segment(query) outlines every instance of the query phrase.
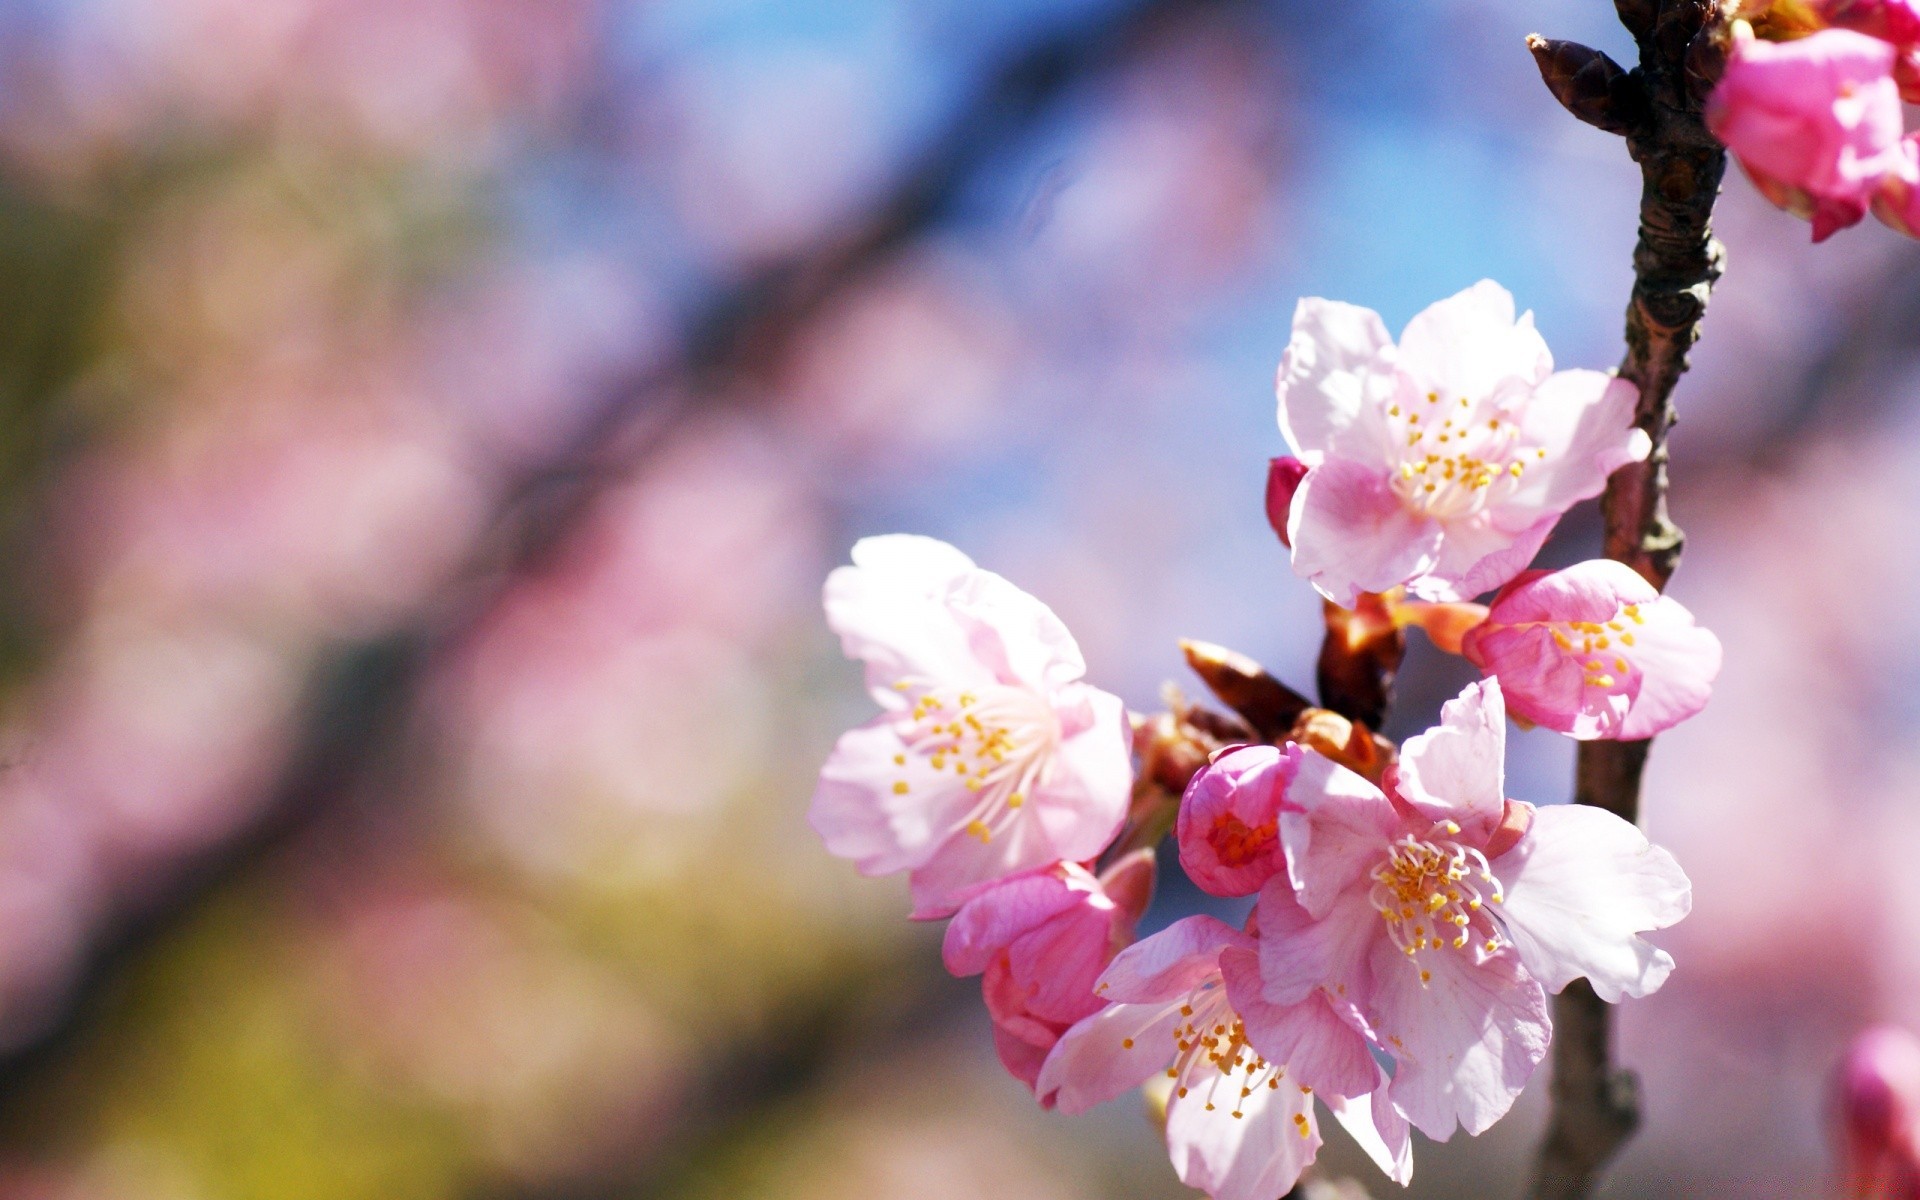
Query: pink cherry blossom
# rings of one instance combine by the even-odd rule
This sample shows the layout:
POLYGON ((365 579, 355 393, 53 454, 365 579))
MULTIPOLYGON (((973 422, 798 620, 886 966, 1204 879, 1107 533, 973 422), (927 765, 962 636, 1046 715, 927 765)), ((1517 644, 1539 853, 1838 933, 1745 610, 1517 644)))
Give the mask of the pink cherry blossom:
POLYGON ((1163 1072, 1171 1081, 1165 1132, 1173 1165, 1182 1182, 1220 1200, 1270 1200, 1287 1192, 1318 1151, 1320 1139, 1312 1102, 1315 1091, 1385 1172, 1402 1184, 1412 1175, 1409 1127, 1390 1105, 1373 1103, 1385 1077, 1369 1053, 1365 1037, 1319 997, 1282 1007, 1261 999, 1257 938, 1205 915, 1186 918, 1120 953, 1102 976, 1097 990, 1111 1003, 1066 1032, 1041 1069, 1037 1091, 1043 1104, 1074 1114, 1120 1095, 1163 1072))
POLYGON ((1085 664, 1071 635, 1047 606, 936 539, 897 535, 862 539, 851 552, 855 565, 834 570, 824 587, 827 617, 849 656, 865 661, 868 688, 885 712, 841 737, 821 772, 809 819, 832 853, 852 859, 869 876, 908 870, 917 919, 947 915, 978 884, 1055 863, 1091 860, 1113 839, 1124 817, 1131 787, 1130 738, 1121 700, 1080 681, 1085 664))
POLYGON ((1811 220, 1815 242, 1860 221, 1901 166, 1903 123, 1900 92, 1894 77, 1897 49, 1891 42, 1846 29, 1828 28, 1789 42, 1764 41, 1738 25, 1723 76, 1709 99, 1707 125, 1727 146, 1763 194, 1780 207, 1811 220))
POLYGON ((1194 775, 1181 801, 1175 828, 1182 868, 1197 887, 1223 897, 1251 895, 1285 866, 1277 829, 1280 808, 1302 752, 1292 744, 1283 749, 1265 744, 1232 749, 1194 775))
POLYGON ((1314 297, 1300 301, 1278 377, 1279 425, 1305 472, 1290 497, 1286 534, 1295 570, 1333 601, 1351 608, 1359 594, 1401 586, 1426 600, 1462 600, 1499 586, 1524 569, 1567 507, 1600 492, 1613 469, 1646 456, 1648 437, 1633 426, 1636 388, 1597 370, 1553 371, 1552 356, 1527 313, 1516 320, 1512 296, 1492 281, 1484 281, 1415 315, 1396 346, 1376 312, 1314 297))
POLYGON ((1851 1044, 1838 1072, 1837 1095, 1847 1182, 1846 1195, 1857 1200, 1920 1200, 1920 1039, 1901 1027, 1883 1026, 1866 1030, 1851 1044))
POLYGON ((1459 1125, 1477 1135, 1503 1116, 1544 1055, 1551 1035, 1545 995, 1584 975, 1605 1000, 1650 994, 1666 979, 1673 960, 1636 935, 1680 920, 1690 906, 1690 886, 1669 853, 1651 845, 1634 826, 1601 809, 1572 805, 1536 808, 1504 797, 1505 714, 1497 679, 1472 685, 1443 708, 1441 725, 1407 741, 1388 793, 1310 751, 1304 754, 1279 823, 1289 872, 1263 887, 1257 907, 1263 1001, 1284 1007, 1320 995, 1351 1004, 1397 1067, 1386 1095, 1417 1128, 1442 1141, 1459 1125))
POLYGON ((1124 856, 1098 878, 1078 864, 1067 863, 989 884, 961 905, 945 932, 944 961, 955 976, 983 974, 983 996, 993 1022, 995 1047, 1007 1070, 1032 1088, 1046 1055, 1070 1026, 1104 1006, 1093 989, 1112 956, 1132 941, 1134 929, 1151 896, 1154 862, 1150 848, 1124 856))
POLYGON ((1703 709, 1721 663, 1721 644, 1712 633, 1696 625, 1690 612, 1624 564, 1602 558, 1554 572, 1529 571, 1499 592, 1485 621, 1465 633, 1461 652, 1485 673, 1498 678, 1509 710, 1518 718, 1582 739, 1636 740, 1653 736, 1703 709))

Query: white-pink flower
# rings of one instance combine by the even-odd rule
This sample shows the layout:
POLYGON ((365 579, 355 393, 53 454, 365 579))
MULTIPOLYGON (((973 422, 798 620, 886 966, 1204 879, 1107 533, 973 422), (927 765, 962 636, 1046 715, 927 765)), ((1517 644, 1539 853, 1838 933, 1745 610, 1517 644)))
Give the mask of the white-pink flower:
POLYGON ((1582 739, 1636 740, 1651 737, 1703 709, 1721 664, 1721 644, 1682 604, 1661 594, 1630 566, 1601 558, 1553 572, 1527 571, 1498 593, 1485 619, 1462 637, 1461 651, 1485 673, 1498 678, 1508 708, 1516 717, 1582 739))
POLYGON ((822 770, 809 817, 832 853, 851 859, 869 876, 909 871, 916 918, 948 916, 972 887, 1050 863, 1092 860, 1114 838, 1126 813, 1132 778, 1129 731, 1120 699, 1080 681, 1085 665, 1072 636, 1047 606, 940 540, 894 534, 861 540, 852 550, 854 565, 832 571, 825 586, 825 613, 848 655, 865 662, 868 688, 885 712, 841 737, 822 770))
POLYGON ((1526 313, 1516 320, 1511 294, 1492 281, 1484 281, 1414 316, 1396 346, 1376 312, 1316 297, 1300 301, 1277 379, 1281 431, 1305 471, 1288 503, 1287 534, 1295 570, 1329 598, 1350 608, 1360 592, 1384 592, 1401 584, 1425 600, 1459 600, 1500 586, 1524 569, 1567 507, 1600 492, 1611 471, 1648 454, 1648 436, 1632 425, 1637 392, 1631 384, 1592 369, 1554 372, 1551 354, 1526 313))
POLYGON ((1404 1185, 1412 1170, 1409 1126, 1390 1106, 1372 1101, 1385 1080, 1362 1035, 1319 998, 1286 1006, 1269 1005, 1260 995, 1258 939, 1205 915, 1187 918, 1123 951, 1104 972, 1097 990, 1110 1004, 1067 1031, 1041 1068, 1037 1090, 1043 1104, 1074 1114, 1118 1096, 1164 1072, 1171 1082, 1165 1130, 1170 1156, 1181 1181, 1219 1200, 1270 1200, 1289 1191, 1321 1144, 1313 1107, 1315 1092, 1386 1173, 1404 1185))
POLYGON ((1652 845, 1633 825, 1601 809, 1572 805, 1537 808, 1504 797, 1505 718, 1499 683, 1487 679, 1444 706, 1441 725, 1406 742, 1388 793, 1308 750, 1289 790, 1279 826, 1289 871, 1263 887, 1257 907, 1263 1000, 1283 1007, 1322 993, 1352 1004, 1397 1065, 1386 1095, 1417 1128, 1442 1141, 1459 1125, 1476 1135, 1503 1116, 1545 1053, 1551 1034, 1545 994, 1583 975, 1608 1002, 1655 991, 1673 968, 1672 959, 1637 935, 1676 923, 1690 908, 1690 884, 1669 853, 1652 845))

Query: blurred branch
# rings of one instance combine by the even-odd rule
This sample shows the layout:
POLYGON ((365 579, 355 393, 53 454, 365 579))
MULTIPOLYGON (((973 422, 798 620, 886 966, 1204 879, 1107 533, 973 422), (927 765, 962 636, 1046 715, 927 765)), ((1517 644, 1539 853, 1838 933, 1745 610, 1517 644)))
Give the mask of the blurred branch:
POLYGON ((371 781, 399 750, 415 698, 433 665, 470 635, 505 593, 538 572, 580 523, 605 485, 626 477, 706 402, 744 403, 754 390, 723 385, 766 372, 785 355, 818 312, 887 264, 894 255, 951 213, 967 182, 1076 85, 1122 60, 1130 47, 1170 18, 1229 5, 1235 0, 1132 0, 1063 30, 1057 29, 1009 54, 867 210, 803 252, 737 282, 689 320, 681 354, 665 364, 638 370, 606 392, 566 444, 513 479, 461 569, 405 622, 382 636, 335 648, 311 677, 294 747, 256 815, 217 846, 164 871, 155 891, 102 917, 102 931, 57 1023, 0 1059, 0 1087, 14 1086, 71 1042, 108 983, 152 942, 194 912, 202 900, 371 781))
MULTIPOLYGON (((1647 460, 1615 471, 1602 498, 1606 556, 1629 564, 1662 589, 1678 563, 1684 538, 1667 514, 1667 437, 1673 418, 1672 392, 1684 370, 1723 257, 1709 224, 1725 166, 1725 151, 1705 128, 1701 108, 1717 74, 1724 21, 1712 0, 1616 0, 1619 13, 1639 44, 1640 64, 1635 73, 1650 105, 1644 117, 1624 131, 1629 151, 1643 173, 1640 230, 1634 256, 1635 280, 1626 321, 1627 353, 1619 374, 1640 388, 1635 422, 1653 441, 1647 460)), ((1635 1077, 1613 1067, 1611 1011, 1584 982, 1575 982, 1554 1000, 1552 1107, 1530 1194, 1538 1200, 1563 1200, 1591 1195, 1599 1173, 1640 1123, 1635 1077)), ((1637 822, 1642 775, 1651 742, 1582 742, 1577 757, 1575 799, 1637 822)))

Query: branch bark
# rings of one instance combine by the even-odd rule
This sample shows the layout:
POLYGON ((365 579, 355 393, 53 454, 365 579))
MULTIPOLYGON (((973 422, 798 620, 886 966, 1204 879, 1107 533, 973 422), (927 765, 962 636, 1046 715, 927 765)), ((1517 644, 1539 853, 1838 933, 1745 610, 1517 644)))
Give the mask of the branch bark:
MULTIPOLYGON (((1726 164, 1725 151, 1705 127, 1701 107, 1719 72, 1724 28, 1712 0, 1618 0, 1617 8, 1640 48, 1637 75, 1649 103, 1645 116, 1625 133, 1630 154, 1642 169, 1643 183, 1634 283, 1626 321, 1627 352, 1619 374, 1640 388, 1635 422, 1652 440, 1646 461, 1624 467, 1611 476, 1602 500, 1606 555, 1633 567, 1663 590, 1679 561, 1684 538, 1667 513, 1667 437, 1675 418, 1672 397, 1722 265, 1722 247, 1711 237, 1710 218, 1726 164)), ((1591 1195, 1600 1173, 1639 1125, 1637 1082, 1632 1072, 1614 1067, 1611 1009, 1582 980, 1555 997, 1551 1114, 1529 1194, 1536 1200, 1570 1200, 1591 1195)), ((1652 742, 1583 742, 1577 756, 1575 799, 1637 822, 1642 776, 1652 742)))

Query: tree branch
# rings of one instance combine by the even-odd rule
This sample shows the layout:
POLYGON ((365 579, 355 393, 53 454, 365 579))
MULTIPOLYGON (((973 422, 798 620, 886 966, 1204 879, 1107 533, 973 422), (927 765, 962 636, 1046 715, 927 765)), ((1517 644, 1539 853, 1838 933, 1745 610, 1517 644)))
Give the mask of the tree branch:
MULTIPOLYGON (((1606 556, 1628 564, 1663 590, 1678 562, 1684 538, 1667 514, 1667 437, 1674 420, 1672 397, 1722 265, 1722 249, 1711 237, 1710 217, 1725 168, 1725 151, 1705 127, 1701 107, 1720 71, 1722 23, 1711 0, 1618 0, 1617 8, 1640 48, 1638 75, 1649 103, 1645 118, 1625 132, 1629 153, 1642 167, 1643 189, 1633 289, 1626 320, 1627 353, 1619 374, 1640 388, 1635 422, 1653 442, 1646 461, 1621 468, 1610 479, 1602 500, 1606 556)), ((1636 1077, 1613 1066, 1611 1011, 1584 982, 1576 982, 1555 998, 1551 1115, 1529 1194, 1537 1200, 1566 1200, 1591 1195, 1600 1172, 1639 1125, 1636 1077)), ((1637 822, 1642 776, 1651 742, 1583 742, 1578 751, 1574 799, 1637 822)))

